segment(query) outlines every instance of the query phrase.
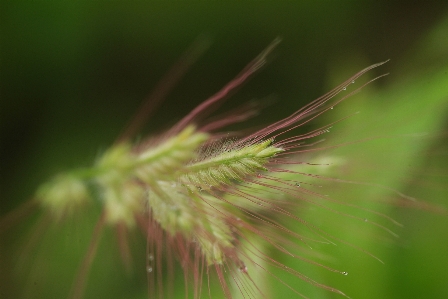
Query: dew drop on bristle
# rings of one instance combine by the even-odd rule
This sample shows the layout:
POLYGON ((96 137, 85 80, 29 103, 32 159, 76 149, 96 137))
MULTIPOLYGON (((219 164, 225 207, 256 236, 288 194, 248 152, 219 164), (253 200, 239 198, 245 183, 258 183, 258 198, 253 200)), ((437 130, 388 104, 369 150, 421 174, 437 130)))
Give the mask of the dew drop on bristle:
POLYGON ((355 80, 351 80, 353 81, 350 83, 354 84, 355 82, 355 80))
POLYGON ((148 260, 151 261, 155 260, 154 259, 154 256, 151 254, 148 255, 148 260))
POLYGON ((348 274, 348 272, 344 271, 340 273, 344 274, 343 275, 347 276, 348 274))
POLYGON ((346 87, 344 87, 343 89, 345 92, 346 88, 346 87))
POLYGON ((148 266, 146 270, 147 270, 148 273, 151 273, 153 270, 154 269, 150 266, 148 266))

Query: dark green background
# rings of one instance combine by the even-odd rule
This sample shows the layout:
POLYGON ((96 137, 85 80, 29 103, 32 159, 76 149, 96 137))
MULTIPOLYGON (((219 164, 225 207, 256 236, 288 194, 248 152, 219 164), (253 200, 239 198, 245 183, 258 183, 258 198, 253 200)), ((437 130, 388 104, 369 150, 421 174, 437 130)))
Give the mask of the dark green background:
MULTIPOLYGON (((229 102, 227 108, 250 99, 276 98, 276 103, 253 124, 266 124, 287 115, 367 65, 388 59, 390 63, 373 72, 391 74, 363 92, 322 124, 360 110, 361 115, 334 134, 346 141, 380 134, 387 135, 429 132, 431 137, 414 139, 398 138, 392 142, 378 141, 376 150, 371 144, 341 151, 341 155, 354 158, 351 163, 360 169, 354 178, 386 185, 425 200, 447 205, 446 135, 448 68, 448 5, 443 0, 417 4, 395 1, 326 1, 305 3, 253 1, 233 4, 180 2, 106 1, 2 1, 0 5, 1 55, 0 159, 0 213, 5 214, 30 197, 39 185, 53 175, 67 169, 91 164, 99 154, 110 145, 160 78, 198 36, 204 35, 212 40, 212 45, 174 89, 142 130, 141 135, 166 128, 220 88, 277 36, 284 38, 268 66, 240 90, 229 102), (363 168, 360 160, 376 166, 373 172, 363 168)), ((385 261, 385 265, 341 246, 328 252, 335 256, 336 264, 349 268, 350 276, 340 278, 316 271, 314 277, 339 288, 353 298, 448 298, 448 283, 448 238, 446 217, 420 210, 385 209, 406 226, 398 230, 400 241, 380 241, 379 249, 368 242, 359 242, 385 261)), ((0 298, 63 298, 67 294, 84 250, 95 218, 82 216, 69 221, 62 231, 54 229, 25 257, 18 253, 28 237, 34 222, 19 226, 1 237, 0 258, 0 298)), ((88 285, 86 297, 147 298, 145 277, 140 268, 145 246, 139 236, 134 235, 136 260, 133 274, 127 275, 121 266, 112 233, 105 235, 88 285)), ((310 298, 335 298, 339 296, 297 284, 310 298)), ((356 243, 358 235, 349 230, 336 233, 356 243)), ((357 196, 367 199, 380 196, 373 191, 359 188, 370 194, 357 196)), ((281 298, 286 288, 280 286, 270 292, 281 298)), ((325 219, 330 223, 344 220, 336 217, 325 219)), ((295 286, 297 279, 288 281, 295 286)))

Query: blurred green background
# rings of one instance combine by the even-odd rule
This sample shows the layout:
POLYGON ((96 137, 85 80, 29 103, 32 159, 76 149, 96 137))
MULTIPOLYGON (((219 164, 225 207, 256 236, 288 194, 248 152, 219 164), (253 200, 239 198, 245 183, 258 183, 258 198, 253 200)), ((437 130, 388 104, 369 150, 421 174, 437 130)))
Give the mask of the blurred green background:
MULTIPOLYGON (((211 46, 173 90, 141 131, 141 135, 166 128, 224 85, 278 35, 283 39, 268 66, 235 94, 223 109, 251 99, 276 98, 276 103, 251 124, 265 124, 284 117, 366 66, 387 59, 392 60, 373 74, 391 73, 332 111, 316 124, 324 124, 357 111, 362 113, 337 126, 333 132, 333 142, 352 141, 371 136, 400 136, 346 147, 322 154, 344 157, 348 160, 349 169, 344 169, 344 178, 381 184, 432 203, 447 206, 447 168, 448 34, 448 5, 445 0, 413 4, 406 1, 365 1, 273 2, 218 3, 119 1, 0 1, 1 54, 0 143, 0 215, 7 213, 29 198, 40 184, 58 172, 91 164, 100 153, 110 146, 156 83, 198 36, 203 35, 212 41, 211 46), (430 133, 425 136, 407 136, 423 132, 430 133)), ((342 277, 299 264, 305 272, 317 280, 339 288, 352 298, 448 298, 448 218, 433 212, 376 204, 384 198, 396 197, 385 189, 350 185, 350 194, 337 183, 329 192, 340 200, 362 199, 406 225, 403 229, 393 229, 401 236, 397 241, 356 223, 352 226, 347 218, 318 211, 303 211, 304 217, 314 215, 316 222, 331 230, 333 234, 365 248, 383 260, 384 265, 359 251, 343 246, 320 249, 333 257, 332 264, 350 273, 342 277)), ((25 255, 21 254, 36 220, 35 215, 0 238, 0 298, 64 298, 68 293, 78 265, 87 245, 98 210, 94 206, 84 214, 51 229, 25 255)), ((134 272, 126 273, 121 265, 113 234, 109 232, 104 236, 89 279, 85 298, 147 298, 144 268, 145 241, 139 235, 131 236, 135 255, 134 272)), ((286 281, 312 298, 343 298, 300 282, 296 277, 284 276, 286 281)), ((273 298, 289 296, 287 288, 274 282, 270 292, 273 298)), ((179 284, 176 294, 183 298, 183 285, 179 284)), ((284 261, 293 266, 297 261, 284 261)))

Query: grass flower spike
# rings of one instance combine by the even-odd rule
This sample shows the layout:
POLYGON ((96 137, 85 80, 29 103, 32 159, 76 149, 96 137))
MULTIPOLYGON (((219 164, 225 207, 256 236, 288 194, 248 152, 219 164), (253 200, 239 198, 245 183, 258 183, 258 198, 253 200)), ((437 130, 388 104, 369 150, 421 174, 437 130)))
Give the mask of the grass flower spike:
MULTIPOLYGON (((254 277, 256 272, 262 272, 284 284, 299 296, 307 298, 301 291, 283 281, 270 269, 278 268, 317 287, 345 296, 341 290, 323 284, 280 262, 261 250, 257 244, 266 243, 280 253, 343 275, 348 274, 300 254, 309 249, 311 243, 332 243, 332 237, 316 225, 296 215, 291 208, 301 202, 308 202, 317 207, 364 221, 364 219, 327 206, 325 202, 337 202, 303 186, 319 184, 312 181, 325 175, 308 169, 313 165, 303 162, 301 157, 309 148, 324 140, 320 136, 327 133, 334 123, 306 133, 294 134, 294 130, 312 121, 378 77, 352 90, 347 90, 360 76, 384 63, 375 64, 359 72, 329 92, 284 119, 244 136, 227 138, 221 131, 227 125, 245 120, 253 114, 252 110, 244 107, 219 120, 208 118, 220 105, 231 91, 240 85, 264 65, 269 54, 279 42, 278 38, 269 46, 220 91, 200 105, 163 134, 134 143, 128 138, 122 138, 99 157, 92 167, 79 169, 59 175, 38 189, 33 201, 57 221, 61 221, 75 214, 80 214, 92 204, 100 203, 102 211, 70 294, 71 298, 82 298, 88 275, 104 229, 111 228, 117 230, 118 242, 125 264, 130 264, 130 251, 127 240, 129 232, 140 229, 147 239, 147 256, 146 266, 149 297, 164 298, 173 291, 171 281, 177 266, 183 269, 186 295, 194 298, 207 297, 214 280, 218 282, 225 297, 261 298, 270 296, 254 277), (295 222, 294 227, 287 227, 285 219, 295 222), (307 249, 300 249, 296 243, 301 243, 307 249), (333 98, 342 92, 343 96, 338 99, 333 98), (310 196, 316 196, 320 200, 311 200, 310 196), (297 230, 298 225, 305 229, 297 230)), ((320 169, 343 162, 337 158, 328 157, 320 169)), ((12 216, 4 219, 2 225, 12 222, 12 216)), ((383 224, 371 223, 389 232, 383 224)))

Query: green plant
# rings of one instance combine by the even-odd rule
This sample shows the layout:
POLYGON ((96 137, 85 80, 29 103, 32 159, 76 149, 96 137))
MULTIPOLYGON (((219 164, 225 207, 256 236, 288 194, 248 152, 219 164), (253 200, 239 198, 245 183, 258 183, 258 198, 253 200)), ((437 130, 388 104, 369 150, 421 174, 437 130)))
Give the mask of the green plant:
MULTIPOLYGON (((164 134, 133 144, 125 140, 114 145, 99 158, 93 167, 80 169, 61 175, 38 189, 33 203, 41 206, 58 222, 82 211, 88 205, 99 204, 102 211, 72 292, 73 297, 80 297, 104 227, 114 227, 117 233, 121 254, 127 266, 129 262, 128 234, 137 226, 148 236, 146 266, 150 296, 160 296, 171 291, 168 281, 175 276, 172 256, 176 256, 184 272, 186 286, 193 285, 193 291, 187 287, 185 293, 192 292, 194 297, 199 297, 210 282, 203 283, 202 278, 216 277, 226 298, 232 295, 229 285, 233 284, 237 294, 249 297, 257 297, 258 292, 270 295, 264 284, 255 283, 252 273, 262 272, 283 284, 284 279, 275 274, 277 270, 328 291, 344 295, 341 291, 310 278, 281 260, 280 255, 305 262, 344 276, 347 272, 317 261, 324 258, 310 248, 342 243, 358 248, 351 241, 345 242, 334 233, 321 229, 320 225, 305 220, 306 211, 297 211, 299 207, 308 210, 314 207, 379 228, 394 235, 381 221, 398 224, 375 208, 338 200, 334 194, 328 195, 318 189, 328 181, 333 189, 335 184, 374 187, 378 190, 385 190, 407 201, 412 200, 386 184, 336 178, 332 176, 336 168, 345 169, 353 166, 353 161, 348 162, 336 155, 327 155, 328 148, 341 148, 343 144, 321 145, 322 137, 336 121, 306 133, 284 137, 289 131, 305 124, 328 111, 367 84, 357 82, 360 87, 350 92, 350 87, 361 75, 380 64, 374 65, 358 73, 325 95, 286 118, 247 136, 227 138, 211 131, 246 118, 253 113, 249 110, 237 110, 225 119, 205 121, 203 125, 194 123, 232 89, 237 86, 261 67, 277 40, 216 96, 194 110, 164 134), (308 162, 310 151, 324 151, 324 155, 314 162, 308 162), (269 247, 276 252, 271 256, 259 248, 269 247), (333 97, 342 92, 342 98, 334 101, 333 97), (369 219, 361 215, 365 213, 372 215, 369 219), (289 229, 300 224, 300 229, 289 229)), ((396 138, 409 137, 395 133, 376 136, 367 134, 366 139, 396 138)), ((354 144, 368 144, 366 140, 353 134, 354 144)), ((284 283, 297 294, 305 296, 290 283, 284 283)), ((8 224, 12 216, 1 224, 8 224)), ((359 250, 375 257, 369 251, 359 250)))

